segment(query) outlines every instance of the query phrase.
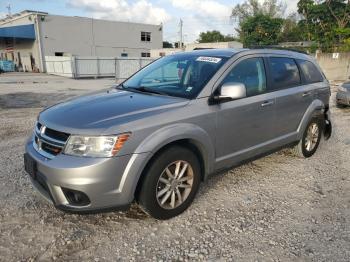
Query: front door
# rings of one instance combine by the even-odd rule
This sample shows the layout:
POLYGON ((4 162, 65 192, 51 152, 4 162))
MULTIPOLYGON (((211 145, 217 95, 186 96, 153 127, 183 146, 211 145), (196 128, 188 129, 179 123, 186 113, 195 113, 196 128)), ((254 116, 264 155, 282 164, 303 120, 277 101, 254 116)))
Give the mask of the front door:
POLYGON ((229 82, 241 83, 245 85, 247 94, 246 98, 236 100, 222 103, 217 106, 217 125, 216 148, 216 168, 219 169, 229 167, 241 161, 264 152, 266 148, 265 145, 274 138, 273 128, 275 115, 275 99, 272 93, 267 92, 267 83, 265 69, 265 63, 263 57, 250 57, 241 59, 235 63, 224 78, 221 84, 229 82))

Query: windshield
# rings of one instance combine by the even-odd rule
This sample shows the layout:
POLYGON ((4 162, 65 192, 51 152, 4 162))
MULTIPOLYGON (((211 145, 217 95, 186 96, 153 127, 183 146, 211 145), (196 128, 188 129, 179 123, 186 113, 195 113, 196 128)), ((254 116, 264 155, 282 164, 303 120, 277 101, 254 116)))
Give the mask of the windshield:
POLYGON ((154 93, 191 99, 196 97, 206 84, 220 67, 227 61, 227 57, 211 56, 202 56, 184 53, 180 55, 173 55, 162 58, 154 62, 138 72, 128 80, 123 83, 123 88, 136 91, 154 93))

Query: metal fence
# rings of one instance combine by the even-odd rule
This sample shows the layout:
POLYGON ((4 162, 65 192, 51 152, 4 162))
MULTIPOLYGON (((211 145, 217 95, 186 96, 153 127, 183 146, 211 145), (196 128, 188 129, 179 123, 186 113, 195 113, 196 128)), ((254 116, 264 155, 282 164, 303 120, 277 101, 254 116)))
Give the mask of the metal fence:
POLYGON ((122 80, 127 78, 146 65, 155 60, 151 58, 137 58, 115 57, 84 57, 78 56, 68 57, 64 57, 46 56, 46 70, 48 74, 58 75, 75 78, 94 77, 94 78, 103 77, 114 77, 118 80, 122 80))
POLYGON ((49 74, 58 75, 68 77, 74 77, 74 71, 73 58, 71 57, 46 56, 45 59, 46 68, 46 72, 49 74))

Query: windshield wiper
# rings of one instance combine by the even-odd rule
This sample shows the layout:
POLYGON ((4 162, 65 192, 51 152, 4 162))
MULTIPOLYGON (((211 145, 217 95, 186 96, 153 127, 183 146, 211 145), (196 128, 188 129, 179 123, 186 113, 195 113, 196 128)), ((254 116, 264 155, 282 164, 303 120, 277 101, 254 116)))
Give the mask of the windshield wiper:
POLYGON ((125 86, 122 84, 121 84, 115 88, 118 88, 116 89, 132 91, 142 93, 150 93, 162 95, 167 95, 168 97, 168 94, 164 92, 154 90, 144 86, 134 87, 125 86))
POLYGON ((168 95, 167 93, 159 91, 152 89, 148 89, 150 88, 143 86, 141 86, 137 88, 139 90, 143 92, 153 93, 155 94, 164 95, 168 95))

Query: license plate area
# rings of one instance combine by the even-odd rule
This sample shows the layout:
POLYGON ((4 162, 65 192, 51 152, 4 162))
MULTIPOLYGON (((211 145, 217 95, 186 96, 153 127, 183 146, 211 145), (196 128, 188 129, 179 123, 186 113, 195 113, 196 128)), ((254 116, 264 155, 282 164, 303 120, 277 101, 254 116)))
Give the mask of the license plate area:
POLYGON ((36 162, 30 155, 26 154, 24 156, 24 163, 25 171, 34 179, 36 178, 37 168, 37 164, 36 162))

